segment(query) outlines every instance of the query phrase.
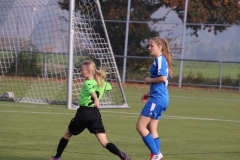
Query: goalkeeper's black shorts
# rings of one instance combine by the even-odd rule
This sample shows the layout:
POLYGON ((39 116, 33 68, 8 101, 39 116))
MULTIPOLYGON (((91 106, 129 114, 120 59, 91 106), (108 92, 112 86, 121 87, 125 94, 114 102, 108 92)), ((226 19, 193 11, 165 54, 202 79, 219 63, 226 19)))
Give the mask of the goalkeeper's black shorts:
POLYGON ((79 134, 87 128, 90 132, 91 133, 95 134, 100 133, 105 133, 105 130, 102 122, 101 115, 98 108, 96 107, 88 107, 80 106, 77 111, 76 115, 75 116, 70 122, 68 128, 70 133, 74 135, 78 135, 79 134))

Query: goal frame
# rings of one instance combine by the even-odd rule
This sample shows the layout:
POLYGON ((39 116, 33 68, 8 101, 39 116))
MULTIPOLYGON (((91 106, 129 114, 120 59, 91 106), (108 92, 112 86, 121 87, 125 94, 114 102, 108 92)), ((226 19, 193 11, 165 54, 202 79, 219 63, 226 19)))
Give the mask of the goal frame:
MULTIPOLYGON (((129 108, 124 92, 117 66, 115 60, 111 45, 104 20, 101 10, 101 6, 98 0, 86 0, 81 2, 81 4, 94 5, 94 13, 96 8, 98 16, 104 32, 105 38, 99 37, 100 35, 93 30, 92 24, 87 24, 88 21, 79 17, 79 13, 75 7, 75 0, 70 0, 68 13, 70 17, 61 17, 61 13, 57 15, 59 19, 53 22, 49 22, 52 24, 58 24, 60 20, 69 22, 67 27, 65 27, 65 31, 61 31, 67 35, 54 35, 53 40, 55 40, 57 36, 68 37, 68 39, 64 40, 64 45, 59 52, 58 48, 52 49, 48 46, 54 45, 61 42, 54 42, 48 45, 48 40, 39 40, 42 33, 40 29, 49 18, 39 20, 39 18, 45 18, 46 15, 40 15, 40 12, 45 12, 42 8, 47 6, 50 1, 46 0, 41 1, 27 0, 21 0, 14 3, 8 11, 11 14, 4 14, 0 12, 0 15, 3 14, 3 20, 0 24, 0 34, 3 38, 0 39, 0 80, 5 88, 1 89, 0 86, 0 100, 4 100, 28 103, 51 104, 66 104, 66 109, 73 109, 78 108, 76 100, 76 94, 80 94, 80 90, 84 80, 81 77, 78 70, 79 66, 76 68, 74 59, 77 56, 84 57, 79 59, 80 61, 84 60, 88 56, 95 58, 98 64, 97 67, 100 67, 109 63, 110 68, 108 72, 110 76, 106 79, 117 88, 112 94, 116 93, 120 96, 112 96, 111 94, 107 93, 111 97, 120 97, 121 101, 116 101, 116 99, 110 100, 112 99, 104 96, 99 108, 129 108), (40 73, 39 71, 35 77, 21 77, 20 71, 25 70, 22 68, 18 68, 19 65, 31 66, 31 62, 19 62, 23 54, 24 56, 37 57, 40 55, 41 62, 37 62, 38 67, 42 67, 40 73), (23 97, 19 96, 19 91, 12 88, 8 89, 8 85, 16 86, 17 85, 27 86, 29 88, 23 97), (58 89, 66 88, 66 93, 64 101, 57 99, 50 99, 57 97, 50 94, 54 93, 58 93, 58 89), (103 49, 95 48, 88 48, 88 46, 92 46, 99 45, 96 39, 93 39, 97 37, 102 43, 103 49), (80 39, 87 35, 89 36, 86 41, 91 41, 90 44, 85 44, 84 40, 80 39), (76 43, 82 43, 77 48, 80 48, 80 53, 76 52, 76 47, 76 43), (62 56, 59 62, 55 63, 57 56, 62 56), (90 55, 84 55, 86 51, 81 50, 88 50, 90 55), (87 28, 78 28, 80 25, 87 26, 87 28), (40 27, 34 28, 36 23, 40 24, 40 27), (57 89, 50 88, 57 84, 57 89), (22 36, 27 36, 31 36, 24 39, 22 36), (13 80, 17 83, 10 84, 13 80), (74 42, 77 38, 80 42, 74 42), (75 101, 73 101, 73 93, 75 97, 75 101), (67 58, 67 69, 65 61, 67 58), (11 75, 8 73, 11 68, 11 75), (42 47, 38 51, 38 46, 42 47), (79 35, 83 32, 84 36, 79 35), (22 13, 17 13, 18 11, 22 11, 22 13), (17 15, 19 19, 15 19, 17 15), (107 50, 107 54, 103 52, 107 50), (11 81, 7 82, 11 77, 11 81), (39 41, 40 44, 35 44, 39 41), (80 47, 86 47, 83 49, 80 47), (64 58, 64 61, 60 61, 64 58), (62 75, 66 77, 61 77, 62 75)), ((51 8, 57 0, 53 0, 47 11, 51 12, 51 8)), ((48 30, 49 34, 55 26, 50 26, 48 30)), ((59 30, 63 28, 66 23, 58 28, 57 29, 59 30)), ((0 11, 5 10, 0 7, 0 11)), ((46 39, 51 37, 47 35, 46 39)), ((89 18, 91 16, 85 16, 89 18)))

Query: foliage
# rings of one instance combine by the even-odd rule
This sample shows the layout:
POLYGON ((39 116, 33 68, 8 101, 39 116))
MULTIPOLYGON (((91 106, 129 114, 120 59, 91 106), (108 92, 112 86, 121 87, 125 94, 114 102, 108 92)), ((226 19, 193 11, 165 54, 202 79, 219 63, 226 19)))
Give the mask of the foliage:
MULTIPOLYGON (((205 85, 218 85, 220 84, 219 79, 218 77, 214 78, 212 78, 205 76, 201 73, 196 73, 196 75, 191 72, 189 72, 187 76, 183 76, 182 79, 182 83, 189 84, 189 85, 193 84, 194 85, 198 84, 205 85)), ((238 79, 236 79, 228 75, 229 76, 223 76, 222 79, 222 86, 230 86, 239 87, 240 85, 240 78, 238 79)), ((172 78, 170 81, 172 83, 177 83, 179 77, 177 76, 175 76, 173 80, 172 78)))
POLYGON ((233 79, 231 76, 227 75, 229 76, 224 76, 222 79, 222 85, 227 86, 233 86, 240 87, 240 78, 236 79, 233 79))
MULTIPOLYGON (((227 26, 214 26, 210 24, 239 24, 240 20, 240 5, 238 4, 238 0, 201 0, 193 1, 189 0, 188 4, 187 23, 205 23, 210 25, 204 25, 204 29, 207 29, 209 32, 214 31, 215 34, 220 33, 226 30, 227 26)), ((168 7, 172 8, 177 13, 179 18, 183 20, 184 16, 185 0, 163 0, 161 3, 165 4, 168 7)), ((201 27, 200 26, 192 25, 187 26, 195 31, 191 34, 198 36, 198 35, 197 31, 201 29, 201 27)))
POLYGON ((12 64, 10 69, 9 70, 8 75, 12 75, 17 74, 19 76, 36 77, 37 77, 40 72, 41 74, 41 71, 38 66, 39 56, 38 54, 33 54, 30 52, 19 52, 18 55, 12 64), (17 69, 16 66, 16 59, 17 61, 17 69))

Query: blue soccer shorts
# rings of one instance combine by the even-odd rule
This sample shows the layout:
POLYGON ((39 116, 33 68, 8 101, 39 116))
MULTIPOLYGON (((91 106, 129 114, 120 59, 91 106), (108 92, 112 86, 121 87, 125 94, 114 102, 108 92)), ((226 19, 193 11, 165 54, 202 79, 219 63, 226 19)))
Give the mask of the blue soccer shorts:
POLYGON ((160 102, 155 103, 151 102, 148 101, 143 108, 141 114, 142 116, 149 117, 155 119, 160 119, 162 116, 162 112, 164 112, 165 111, 167 107, 166 104, 164 104, 160 102))

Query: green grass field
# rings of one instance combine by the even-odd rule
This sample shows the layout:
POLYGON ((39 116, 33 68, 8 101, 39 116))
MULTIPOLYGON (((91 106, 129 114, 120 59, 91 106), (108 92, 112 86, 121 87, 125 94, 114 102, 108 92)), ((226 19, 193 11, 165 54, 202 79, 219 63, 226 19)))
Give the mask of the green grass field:
MULTIPOLYGON (((199 160, 203 159, 212 160, 236 160, 240 159, 240 92, 231 90, 194 89, 190 88, 176 88, 170 87, 170 105, 160 121, 158 130, 161 138, 161 151, 164 156, 164 160, 199 160)), ((55 154, 56 147, 66 128, 70 120, 75 114, 76 110, 67 110, 65 105, 46 105, 18 103, 1 101, 0 110, 0 160, 47 160, 50 156, 55 154)), ((149 151, 142 141, 135 128, 138 116, 144 104, 140 100, 140 95, 149 89, 143 86, 133 87, 129 86, 124 88, 128 103, 131 108, 127 109, 101 109, 102 116, 106 131, 108 140, 116 144, 122 150, 129 154, 133 160, 144 160, 149 159, 149 151)), ((86 130, 81 134, 71 139, 62 156, 63 160, 100 160, 119 159, 103 148, 94 136, 86 130)))

